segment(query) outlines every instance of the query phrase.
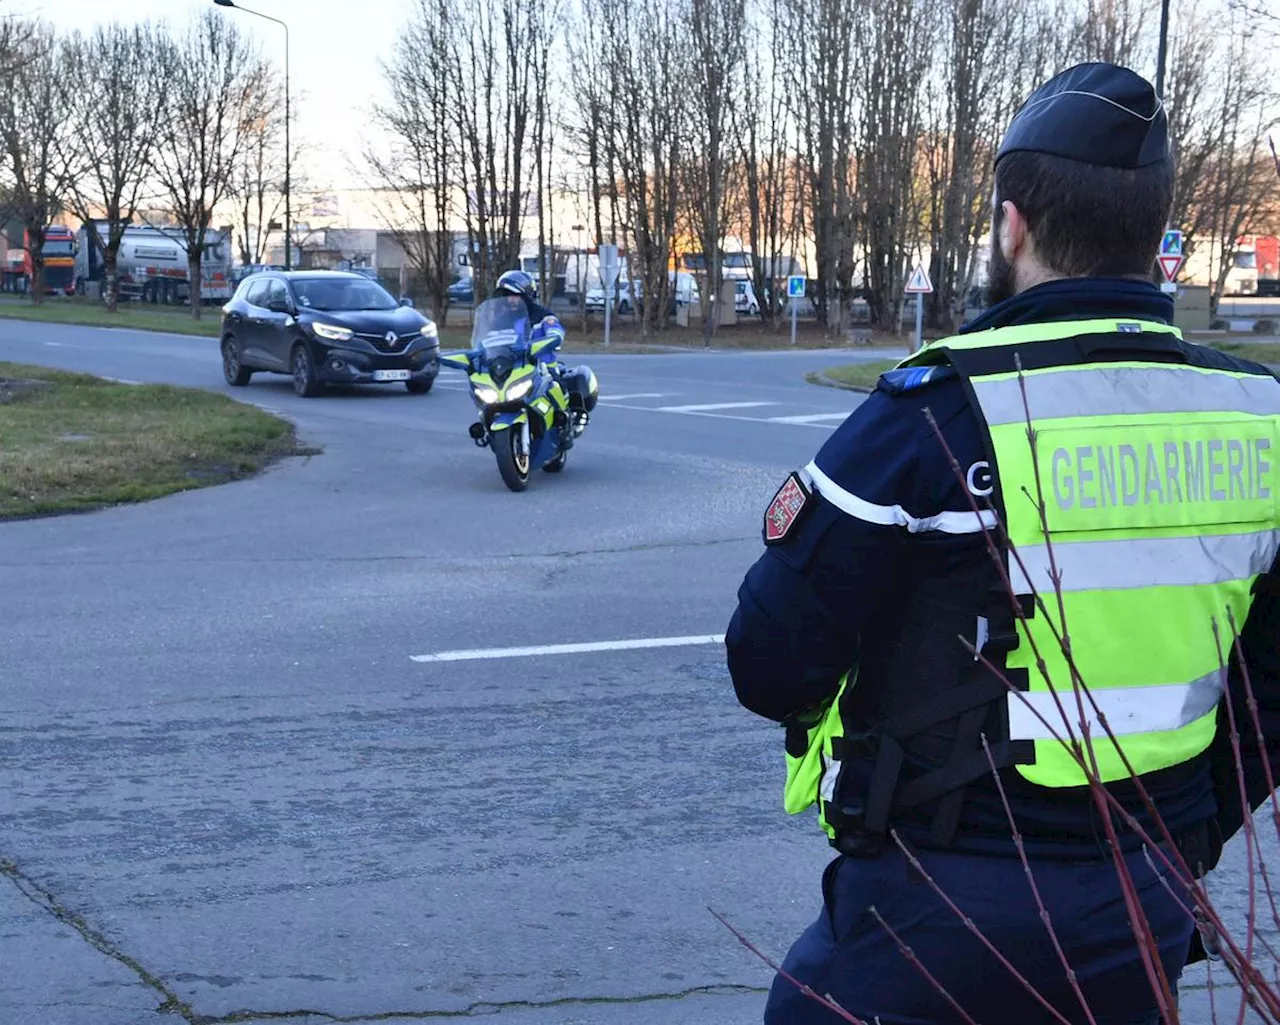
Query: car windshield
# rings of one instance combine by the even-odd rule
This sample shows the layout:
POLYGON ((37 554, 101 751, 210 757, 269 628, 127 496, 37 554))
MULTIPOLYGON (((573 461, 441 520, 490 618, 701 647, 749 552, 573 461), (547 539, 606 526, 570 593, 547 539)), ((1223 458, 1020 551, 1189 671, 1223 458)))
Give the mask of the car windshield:
POLYGON ((373 310, 392 310, 398 307, 396 300, 377 282, 364 278, 303 278, 293 280, 292 284, 301 308, 327 312, 373 310))
POLYGON ((503 296, 486 299, 475 309, 471 342, 472 348, 483 350, 488 358, 497 351, 525 347, 531 327, 527 308, 523 299, 517 296, 503 296))
POLYGON ((47 241, 42 248, 42 253, 47 256, 50 255, 58 256, 67 255, 74 255, 73 243, 69 241, 47 241))
POLYGON ((1235 267, 1243 269, 1252 269, 1256 268, 1256 252, 1250 251, 1238 252, 1235 256, 1235 267))

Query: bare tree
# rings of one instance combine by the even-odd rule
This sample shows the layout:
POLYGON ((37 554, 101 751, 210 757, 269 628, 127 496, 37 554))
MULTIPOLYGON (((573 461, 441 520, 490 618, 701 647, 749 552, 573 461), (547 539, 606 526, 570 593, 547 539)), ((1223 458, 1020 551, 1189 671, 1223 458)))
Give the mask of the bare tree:
POLYGON ((34 304, 43 303, 45 287, 44 249, 47 228, 53 217, 65 207, 70 193, 73 170, 62 160, 73 121, 71 110, 73 83, 69 81, 61 62, 60 46, 52 29, 41 22, 21 31, 25 34, 26 59, 14 66, 0 90, 0 137, 6 157, 10 209, 26 228, 32 270, 31 295, 34 304))
POLYGON ((643 289, 641 332, 645 337, 665 326, 671 289, 667 271, 680 207, 681 125, 688 91, 681 71, 688 66, 683 53, 679 17, 664 0, 640 0, 626 9, 613 4, 605 7, 610 75, 609 105, 613 130, 609 148, 609 161, 616 161, 617 175, 609 180, 620 184, 629 239, 633 242, 631 268, 633 276, 638 265, 643 289))
POLYGON ((304 191, 306 186, 294 169, 306 164, 301 160, 302 146, 293 132, 291 160, 286 160, 284 121, 286 114, 282 85, 273 74, 265 73, 259 85, 262 94, 250 102, 257 113, 246 125, 245 138, 235 163, 227 191, 227 199, 235 203, 235 226, 241 261, 246 264, 261 264, 265 259, 271 228, 285 206, 284 182, 288 163, 293 192, 304 191))
POLYGON ((929 185, 928 217, 930 250, 930 275, 935 291, 928 297, 930 323, 945 330, 951 330, 973 275, 976 244, 985 227, 983 219, 988 210, 993 176, 992 155, 1015 100, 1006 83, 1018 80, 1012 62, 1029 48, 1021 44, 1027 24, 1014 6, 990 0, 943 0, 940 45, 941 69, 927 90, 929 129, 923 141, 929 185))
POLYGON ((1211 306, 1215 311, 1222 297, 1242 236, 1259 216, 1274 189, 1274 168, 1265 140, 1280 121, 1275 113, 1280 98, 1268 78, 1253 73, 1265 58, 1257 50, 1257 38, 1250 18, 1242 12, 1232 11, 1228 42, 1221 65, 1222 85, 1217 122, 1216 145, 1208 164, 1210 186, 1201 202, 1207 209, 1203 216, 1212 235, 1211 244, 1219 255, 1215 276, 1211 282, 1211 306))
POLYGON ((819 322, 830 328, 839 321, 839 299, 851 294, 854 270, 853 241, 855 233, 853 108, 855 101, 855 72, 869 60, 869 55, 858 51, 855 42, 855 26, 869 15, 864 3, 845 0, 786 0, 792 32, 792 47, 786 58, 791 93, 799 105, 793 112, 799 137, 799 151, 806 175, 806 221, 816 252, 816 284, 815 309, 819 322))
POLYGON ((435 319, 443 326, 447 321, 453 252, 454 185, 461 156, 452 111, 455 102, 465 102, 450 89, 454 83, 451 42, 454 12, 449 0, 418 0, 412 16, 402 31, 391 61, 382 65, 389 92, 388 102, 374 107, 374 119, 392 145, 388 153, 370 150, 365 155, 378 187, 380 217, 425 284, 435 319))
MULTIPOLYGON (((866 0, 867 5, 854 30, 861 56, 859 86, 859 126, 855 146, 865 252, 867 297, 873 321, 883 328, 896 331, 901 329, 903 289, 909 270, 909 260, 919 236, 923 199, 916 187, 922 114, 921 89, 930 61, 930 50, 936 35, 937 9, 931 0, 866 0)), ((849 248, 841 246, 840 260, 850 260, 849 248)), ((840 267, 842 282, 852 271, 852 266, 840 267)))
POLYGON ((540 294, 545 297, 552 293, 554 268, 549 257, 554 247, 554 222, 550 216, 551 188, 554 172, 552 164, 555 153, 555 123, 551 115, 551 103, 555 84, 552 79, 552 58, 559 50, 564 13, 560 0, 550 0, 546 4, 535 7, 530 26, 524 58, 531 66, 533 97, 532 158, 534 162, 538 245, 538 266, 540 294))
POLYGON ((1165 102, 1169 119, 1169 128, 1176 169, 1175 188, 1171 225, 1184 231, 1185 244, 1191 246, 1203 231, 1202 220, 1209 210, 1203 201, 1208 168, 1218 145, 1217 107, 1212 86, 1218 40, 1214 27, 1214 19, 1194 0, 1187 0, 1175 10, 1170 40, 1165 102))
POLYGON ((233 23, 212 11, 204 11, 179 38, 166 40, 157 64, 169 84, 162 110, 163 126, 153 159, 153 171, 178 226, 177 235, 187 254, 192 318, 201 319, 201 265, 215 211, 229 195, 235 170, 252 136, 254 124, 266 115, 263 107, 269 68, 233 23))
POLYGON ((455 117, 465 157, 461 163, 461 179, 467 194, 465 217, 475 259, 473 282, 478 294, 488 290, 498 275, 517 264, 521 240, 521 228, 530 190, 525 178, 528 168, 526 148, 531 143, 535 100, 530 56, 549 32, 548 9, 535 0, 477 0, 454 8, 453 28, 455 117))
POLYGON ((117 260, 126 227, 134 221, 148 179, 164 101, 166 80, 159 72, 157 32, 148 24, 102 26, 87 38, 77 33, 66 39, 62 48, 63 73, 76 83, 70 130, 63 138, 62 164, 69 169, 69 206, 86 225, 87 245, 100 247, 103 264, 103 298, 109 311, 116 311, 118 300, 117 260))
POLYGON ((745 231, 752 254, 752 282, 766 323, 781 315, 783 294, 779 286, 791 267, 784 265, 784 256, 790 258, 798 248, 802 193, 789 135, 789 98, 785 76, 786 40, 792 26, 783 19, 789 14, 784 0, 759 0, 749 23, 750 40, 743 68, 742 100, 733 107, 735 134, 741 171, 740 184, 745 231))
POLYGON ((695 76, 691 85, 686 123, 689 127, 688 156, 683 163, 683 187, 693 235, 698 239, 706 271, 702 295, 704 344, 709 345, 718 327, 721 287, 723 280, 722 244, 732 190, 729 176, 733 167, 730 131, 734 105, 742 101, 741 82, 742 55, 746 44, 746 19, 745 0, 685 0, 679 29, 688 35, 691 50, 689 62, 695 76))

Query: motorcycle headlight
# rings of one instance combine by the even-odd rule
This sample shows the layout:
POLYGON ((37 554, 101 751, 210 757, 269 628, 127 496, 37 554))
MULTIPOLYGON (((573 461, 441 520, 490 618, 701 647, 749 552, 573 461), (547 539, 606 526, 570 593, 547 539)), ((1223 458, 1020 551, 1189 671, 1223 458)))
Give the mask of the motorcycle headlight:
POLYGON ((488 387, 475 387, 475 393, 478 399, 482 402, 488 404, 497 403, 499 395, 497 391, 488 387))
POLYGON ((349 341, 353 336, 353 332, 350 328, 341 327, 320 322, 313 322, 311 326, 314 333, 321 338, 336 341, 349 341))
POLYGON ((506 395, 507 399, 512 400, 516 400, 522 398, 530 392, 533 383, 531 379, 527 379, 513 385, 507 390, 506 395))

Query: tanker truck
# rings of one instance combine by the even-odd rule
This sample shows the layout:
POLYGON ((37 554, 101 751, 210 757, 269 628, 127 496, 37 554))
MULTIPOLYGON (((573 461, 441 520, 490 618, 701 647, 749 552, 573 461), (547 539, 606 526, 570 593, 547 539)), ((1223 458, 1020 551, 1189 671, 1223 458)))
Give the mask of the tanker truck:
MULTIPOLYGON (((180 228, 131 225, 125 228, 117 259, 119 298, 164 305, 180 305, 190 302, 189 264, 184 235, 180 228)), ((205 232, 201 271, 200 295, 203 303, 222 303, 229 299, 233 290, 231 280, 232 259, 231 232, 227 229, 210 229, 205 232)), ((104 221, 93 221, 80 229, 75 282, 76 291, 83 296, 93 284, 101 289, 106 279, 102 251, 108 227, 104 221), (91 230, 97 234, 92 244, 89 234, 91 230)))

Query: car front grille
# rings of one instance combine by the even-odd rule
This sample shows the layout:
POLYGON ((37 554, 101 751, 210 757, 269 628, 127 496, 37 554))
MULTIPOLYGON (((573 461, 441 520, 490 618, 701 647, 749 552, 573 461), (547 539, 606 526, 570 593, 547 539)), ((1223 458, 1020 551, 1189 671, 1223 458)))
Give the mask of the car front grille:
POLYGON ((397 336, 394 342, 387 342, 386 334, 360 333, 356 336, 369 343, 380 352, 384 353, 397 354, 402 352, 413 342, 421 337, 420 331, 397 336))

